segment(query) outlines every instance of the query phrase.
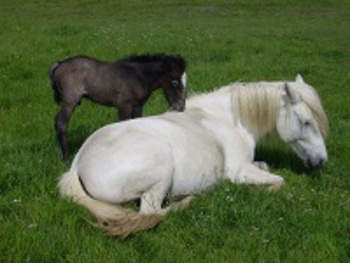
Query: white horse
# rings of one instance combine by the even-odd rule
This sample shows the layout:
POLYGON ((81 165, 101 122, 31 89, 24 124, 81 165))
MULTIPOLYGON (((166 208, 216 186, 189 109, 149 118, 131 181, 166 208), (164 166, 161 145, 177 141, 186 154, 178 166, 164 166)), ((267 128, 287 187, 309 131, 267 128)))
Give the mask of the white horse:
POLYGON ((324 141, 328 128, 328 121, 316 91, 298 75, 295 82, 278 82, 234 83, 207 94, 196 95, 188 99, 186 110, 182 113, 168 112, 158 116, 137 119, 108 125, 100 129, 90 136, 76 155, 69 171, 62 176, 59 185, 61 195, 70 197, 76 202, 88 208, 98 219, 98 226, 111 235, 124 237, 132 233, 155 226, 167 212, 173 208, 178 208, 188 203, 190 198, 185 199, 176 204, 163 208, 162 204, 166 196, 192 195, 206 189, 224 179, 228 179, 234 183, 260 185, 268 185, 277 189, 284 181, 282 177, 270 173, 264 163, 257 165, 254 161, 254 152, 256 144, 263 137, 276 129, 282 140, 291 146, 309 168, 321 168, 327 160, 327 153, 324 141), (139 212, 124 208, 120 204, 140 198, 140 208, 139 212))

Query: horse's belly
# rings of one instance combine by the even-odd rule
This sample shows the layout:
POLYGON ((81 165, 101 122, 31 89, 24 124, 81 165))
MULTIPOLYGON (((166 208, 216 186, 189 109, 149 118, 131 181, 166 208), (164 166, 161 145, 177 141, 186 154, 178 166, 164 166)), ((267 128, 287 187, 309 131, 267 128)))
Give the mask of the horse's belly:
POLYGON ((187 174, 181 175, 183 176, 178 176, 174 179, 172 189, 170 194, 174 196, 183 195, 188 195, 195 194, 203 190, 205 190, 219 182, 222 178, 223 173, 221 165, 214 165, 211 167, 207 167, 207 169, 194 169, 187 174))
POLYGON ((196 142, 196 140, 192 141, 191 146, 187 148, 187 152, 175 152, 174 160, 175 158, 175 170, 173 178, 173 182, 171 192, 172 195, 181 195, 194 194, 206 189, 221 180, 223 176, 224 164, 223 155, 218 145, 213 140, 212 142, 208 137, 206 141, 196 142))

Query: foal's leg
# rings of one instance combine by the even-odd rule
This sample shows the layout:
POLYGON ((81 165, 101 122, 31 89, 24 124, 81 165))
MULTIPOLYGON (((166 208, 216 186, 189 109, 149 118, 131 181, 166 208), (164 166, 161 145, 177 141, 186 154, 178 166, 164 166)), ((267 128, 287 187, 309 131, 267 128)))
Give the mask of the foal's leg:
POLYGON ((60 110, 56 116, 55 123, 56 134, 60 148, 61 158, 64 161, 66 161, 68 157, 69 153, 69 149, 67 139, 67 129, 69 120, 77 104, 70 105, 66 104, 62 104, 61 110, 60 110))
POLYGON ((281 177, 277 175, 272 174, 264 170, 258 168, 256 165, 252 164, 248 164, 245 166, 240 170, 237 182, 240 183, 252 185, 270 185, 272 189, 277 189, 284 183, 284 179, 281 177))
POLYGON ((133 106, 132 111, 132 118, 137 118, 142 116, 142 106, 133 106))
POLYGON ((132 114, 133 108, 131 104, 124 104, 120 106, 119 107, 119 121, 127 120, 132 118, 132 114))

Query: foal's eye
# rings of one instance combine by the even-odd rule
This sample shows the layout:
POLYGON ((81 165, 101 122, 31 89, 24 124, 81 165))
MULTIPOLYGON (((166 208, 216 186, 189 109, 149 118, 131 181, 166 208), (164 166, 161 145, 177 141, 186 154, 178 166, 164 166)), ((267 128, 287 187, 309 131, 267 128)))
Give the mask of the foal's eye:
POLYGON ((173 80, 171 81, 172 85, 172 86, 177 87, 179 85, 179 81, 175 80, 173 80))

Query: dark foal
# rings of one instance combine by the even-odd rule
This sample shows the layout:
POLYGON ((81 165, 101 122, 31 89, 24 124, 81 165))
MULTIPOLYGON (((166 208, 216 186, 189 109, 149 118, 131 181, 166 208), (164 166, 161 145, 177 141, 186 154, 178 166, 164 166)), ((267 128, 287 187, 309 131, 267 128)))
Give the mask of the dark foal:
POLYGON ((142 107, 150 96, 153 91, 162 86, 165 97, 169 104, 171 110, 183 111, 185 107, 185 99, 186 95, 185 86, 186 85, 185 60, 180 56, 170 56, 163 54, 153 54, 151 55, 133 56, 114 62, 104 62, 88 57, 83 56, 71 57, 63 61, 54 63, 50 70, 50 76, 52 85, 54 90, 55 100, 60 104, 61 108, 56 117, 55 122, 55 127, 60 148, 61 156, 62 160, 67 160, 69 153, 67 138, 67 129, 69 120, 75 108, 80 102, 82 98, 87 98, 97 103, 109 106, 117 107, 119 112, 119 120, 124 120, 142 116, 142 107))

